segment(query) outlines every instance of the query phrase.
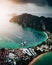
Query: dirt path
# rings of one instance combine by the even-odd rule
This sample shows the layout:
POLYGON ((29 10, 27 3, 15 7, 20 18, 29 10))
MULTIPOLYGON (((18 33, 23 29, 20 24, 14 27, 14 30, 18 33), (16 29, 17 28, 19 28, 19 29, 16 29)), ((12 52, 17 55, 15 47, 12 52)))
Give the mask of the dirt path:
POLYGON ((33 65, 38 59, 44 55, 45 54, 42 54, 32 60, 28 65, 33 65))

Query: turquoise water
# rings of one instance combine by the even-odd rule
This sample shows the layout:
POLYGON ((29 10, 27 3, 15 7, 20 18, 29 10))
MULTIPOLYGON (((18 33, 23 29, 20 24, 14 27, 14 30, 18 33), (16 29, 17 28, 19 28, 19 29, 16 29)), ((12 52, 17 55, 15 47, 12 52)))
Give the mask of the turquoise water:
POLYGON ((48 52, 50 53, 45 54, 38 60, 37 61, 35 64, 32 65, 52 65, 52 52, 48 52))
POLYGON ((0 36, 0 48, 8 48, 12 49, 17 48, 22 48, 22 47, 21 43, 25 41, 27 42, 25 46, 23 47, 26 48, 38 45, 39 44, 40 44, 47 39, 47 37, 45 33, 43 32, 37 31, 33 29, 27 28, 25 29, 24 29, 21 31, 16 31, 16 33, 11 32, 13 33, 9 33, 1 35, 0 36))

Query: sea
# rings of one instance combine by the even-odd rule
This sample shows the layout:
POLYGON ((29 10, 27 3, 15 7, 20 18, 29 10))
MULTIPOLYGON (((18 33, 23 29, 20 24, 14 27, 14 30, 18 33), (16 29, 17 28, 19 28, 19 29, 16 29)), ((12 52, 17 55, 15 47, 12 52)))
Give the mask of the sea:
POLYGON ((45 54, 34 63, 33 65, 52 65, 52 52, 49 52, 45 54))
POLYGON ((36 31, 37 30, 31 29, 31 28, 23 28, 17 24, 13 24, 15 27, 8 28, 8 30, 3 33, 3 32, 2 33, 0 32, 0 48, 9 48, 9 49, 22 48, 22 44, 21 43, 26 42, 26 45, 24 46, 24 48, 34 47, 33 47, 43 43, 42 42, 46 41, 47 38, 47 35, 44 32, 41 32, 41 31, 36 31), (16 29, 15 27, 17 27, 16 29), (12 30, 13 29, 13 30, 12 30), (8 31, 9 30, 9 31, 8 31))

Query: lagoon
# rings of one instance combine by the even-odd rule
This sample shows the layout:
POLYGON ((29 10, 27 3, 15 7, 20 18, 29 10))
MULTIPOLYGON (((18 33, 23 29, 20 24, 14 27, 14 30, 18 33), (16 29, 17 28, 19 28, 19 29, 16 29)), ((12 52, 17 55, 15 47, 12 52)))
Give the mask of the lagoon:
POLYGON ((46 41, 47 37, 47 36, 44 32, 33 30, 35 29, 27 28, 23 29, 22 27, 17 24, 11 24, 14 25, 10 28, 8 28, 9 31, 4 32, 6 33, 1 32, 3 33, 0 33, 0 48, 6 48, 13 49, 18 48, 22 48, 21 42, 22 44, 25 40, 26 42, 26 46, 25 44, 24 48, 27 48, 39 45, 40 44, 45 41, 46 41), (14 27, 13 28, 13 26, 14 26, 14 27), (13 29, 13 30, 12 31, 12 29, 13 29))

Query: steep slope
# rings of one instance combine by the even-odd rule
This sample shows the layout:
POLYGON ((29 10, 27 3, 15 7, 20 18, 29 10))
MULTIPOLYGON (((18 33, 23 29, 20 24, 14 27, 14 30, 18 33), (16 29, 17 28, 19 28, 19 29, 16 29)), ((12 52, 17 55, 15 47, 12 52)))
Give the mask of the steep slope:
POLYGON ((47 31, 52 32, 52 18, 47 18, 42 16, 40 17, 29 14, 25 13, 24 14, 12 17, 10 21, 10 22, 17 23, 20 25, 22 25, 22 27, 28 27, 36 29, 34 30, 43 31, 47 31))

